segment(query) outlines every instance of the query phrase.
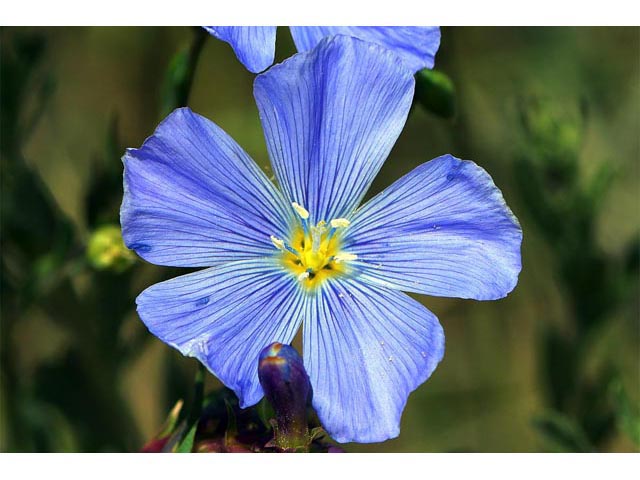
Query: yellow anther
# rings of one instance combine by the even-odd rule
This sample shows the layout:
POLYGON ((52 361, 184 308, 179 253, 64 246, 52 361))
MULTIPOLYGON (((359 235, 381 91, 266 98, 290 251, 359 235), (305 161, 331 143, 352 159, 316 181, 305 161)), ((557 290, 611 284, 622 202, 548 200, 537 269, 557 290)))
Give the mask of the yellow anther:
POLYGON ((297 203, 292 201, 292 205, 297 214, 304 220, 308 219, 309 215, 309 212, 303 207, 297 203))
POLYGON ((298 275, 297 279, 302 282, 303 281, 308 278, 310 274, 309 273, 308 271, 304 271, 304 272, 298 275))
POLYGON ((341 253, 337 254, 333 257, 335 262, 337 262, 352 261, 357 259, 357 255, 356 254, 346 253, 341 253))
POLYGON ((350 225, 350 221, 345 218, 339 218, 331 220, 330 224, 332 228, 344 228, 349 226, 350 225))
POLYGON ((283 251, 285 250, 285 246, 284 241, 272 235, 271 234, 270 238, 275 247, 283 251))

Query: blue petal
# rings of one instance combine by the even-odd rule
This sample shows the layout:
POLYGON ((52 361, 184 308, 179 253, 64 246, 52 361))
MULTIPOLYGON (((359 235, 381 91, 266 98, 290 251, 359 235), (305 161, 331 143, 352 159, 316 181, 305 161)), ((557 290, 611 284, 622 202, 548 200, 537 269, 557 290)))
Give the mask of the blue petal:
POLYGON ((153 135, 146 140, 140 149, 129 149, 123 158, 125 167, 124 180, 125 193, 121 210, 121 222, 126 246, 154 264, 176 266, 213 266, 226 261, 270 255, 275 251, 269 235, 283 236, 288 231, 289 207, 279 192, 250 158, 231 138, 212 122, 184 108, 175 111, 162 122, 153 135))
POLYGON ((179 350, 183 355, 196 357, 227 386, 235 391, 243 408, 253 405, 262 398, 263 392, 258 380, 258 358, 262 349, 273 342, 291 343, 301 322, 303 295, 295 278, 284 274, 281 267, 272 260, 263 259, 229 263, 223 266, 202 270, 151 286, 137 298, 138 314, 150 331, 164 342, 179 350))
POLYGON ((361 207, 353 218, 345 239, 344 250, 357 255, 360 272, 359 279, 407 291, 439 296, 469 298, 479 300, 490 300, 504 297, 515 287, 521 267, 521 248, 522 232, 516 218, 512 213, 488 173, 474 163, 446 155, 419 166, 361 207))
POLYGON ((275 174, 286 195, 309 210, 312 222, 348 216, 355 209, 387 156, 403 127, 412 101, 414 84, 413 76, 394 55, 376 45, 345 36, 338 36, 323 40, 312 52, 298 54, 256 78, 254 90, 275 174))
POLYGON ((206 26, 202 27, 213 36, 230 44, 240 62, 251 72, 256 73, 263 71, 273 64, 275 52, 276 26, 248 26, 244 27, 224 26, 206 26))
POLYGON ((308 302, 304 326, 304 360, 313 388, 313 405, 323 426, 336 441, 343 442, 377 442, 396 437, 399 433, 401 416, 409 394, 431 375, 444 354, 444 333, 435 315, 404 293, 351 280, 328 283, 313 302, 308 302))
POLYGON ((424 68, 433 68, 435 56, 440 44, 440 28, 435 26, 424 27, 392 26, 381 27, 333 26, 306 26, 304 27, 291 27, 291 33, 297 48, 299 52, 311 50, 322 39, 328 36, 339 34, 351 36, 380 45, 390 50, 400 57, 410 69, 414 72, 424 68))

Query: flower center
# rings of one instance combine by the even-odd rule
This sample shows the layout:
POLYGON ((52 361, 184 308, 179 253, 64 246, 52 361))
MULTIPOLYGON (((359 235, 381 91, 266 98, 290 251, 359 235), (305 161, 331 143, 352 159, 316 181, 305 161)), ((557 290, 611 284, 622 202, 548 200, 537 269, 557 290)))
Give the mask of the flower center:
POLYGON ((306 209, 294 202, 292 206, 300 218, 300 222, 292 230, 289 242, 271 236, 272 242, 281 253, 281 259, 282 265, 296 276, 303 286, 310 290, 317 288, 326 279, 342 275, 348 271, 348 262, 357 259, 356 255, 341 251, 341 243, 342 231, 351 223, 343 218, 334 219, 329 222, 321 221, 313 226, 308 223, 309 214, 306 209))

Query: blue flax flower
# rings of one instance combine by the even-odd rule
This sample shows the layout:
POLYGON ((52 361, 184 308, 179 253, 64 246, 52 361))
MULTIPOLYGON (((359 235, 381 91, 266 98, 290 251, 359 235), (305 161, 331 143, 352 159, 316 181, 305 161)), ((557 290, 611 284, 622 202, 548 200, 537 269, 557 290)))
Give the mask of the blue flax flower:
POLYGON ((381 47, 351 37, 337 36, 323 40, 313 51, 298 54, 255 78, 254 92, 278 189, 244 151, 217 125, 185 108, 173 111, 139 149, 129 149, 124 156, 124 198, 120 214, 126 245, 148 261, 159 265, 207 268, 151 286, 137 298, 138 314, 152 333, 184 354, 195 357, 237 394, 243 408, 257 403, 264 395, 257 376, 260 351, 274 341, 289 345, 302 325, 304 362, 313 388, 313 405, 326 430, 338 441, 374 442, 397 436, 402 412, 409 394, 431 375, 444 353, 444 335, 436 316, 404 292, 485 300, 501 298, 514 288, 520 268, 521 229, 488 174, 474 163, 445 155, 423 164, 359 207, 365 194, 403 128, 413 99, 414 78, 399 59, 381 47))
MULTIPOLYGON (((385 47, 400 57, 407 66, 414 72, 424 68, 433 68, 435 56, 440 44, 440 28, 435 26, 421 27, 393 26, 382 27, 364 26, 291 26, 290 30, 297 50, 303 52, 311 50, 325 37, 336 35, 347 35, 385 47)), ((253 73, 261 72, 273 64, 275 52, 276 26, 206 26, 205 29, 213 36, 230 44, 242 64, 253 73)))

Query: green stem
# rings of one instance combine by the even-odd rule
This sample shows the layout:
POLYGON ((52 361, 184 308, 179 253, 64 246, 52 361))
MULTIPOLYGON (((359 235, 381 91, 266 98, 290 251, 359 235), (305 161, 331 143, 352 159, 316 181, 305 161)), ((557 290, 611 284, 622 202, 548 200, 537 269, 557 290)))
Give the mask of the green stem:
POLYGON ((203 364, 198 361, 198 365, 194 382, 194 397, 186 423, 187 427, 186 432, 176 450, 177 453, 188 453, 192 451, 198 424, 201 416, 204 396, 204 388, 205 368, 203 364))

